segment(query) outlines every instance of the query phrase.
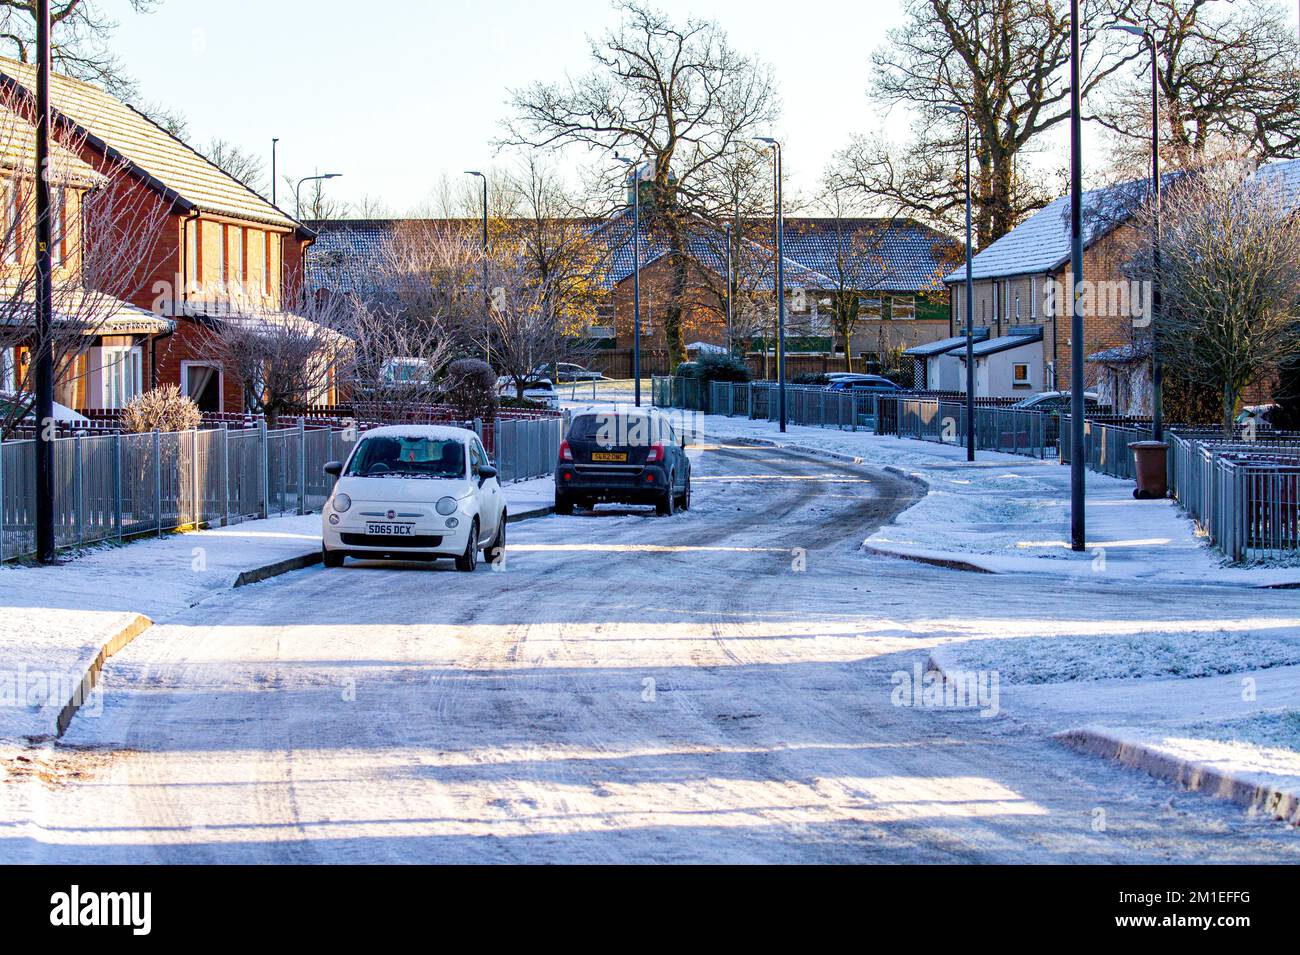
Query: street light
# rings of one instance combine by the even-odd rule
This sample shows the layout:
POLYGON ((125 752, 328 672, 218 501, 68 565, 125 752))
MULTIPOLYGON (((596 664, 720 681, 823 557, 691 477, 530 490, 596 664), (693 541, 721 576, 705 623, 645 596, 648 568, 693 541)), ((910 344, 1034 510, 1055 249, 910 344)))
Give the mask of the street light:
POLYGON ((941 111, 962 116, 964 121, 965 155, 965 265, 966 409, 967 424, 966 431, 967 461, 975 461, 975 415, 973 382, 975 371, 973 349, 973 307, 972 222, 971 169, 971 143, 969 114, 962 108, 955 106, 940 106, 941 111))
POLYGON ((1070 0, 1070 153, 1071 171, 1070 204, 1071 238, 1071 445, 1071 550, 1083 551, 1086 547, 1085 508, 1084 430, 1085 405, 1084 386, 1084 319, 1080 292, 1083 279, 1082 204, 1081 113, 1079 19, 1079 1, 1070 0))
POLYGON ((634 215, 633 232, 634 254, 633 288, 634 296, 633 376, 634 380, 634 404, 639 407, 641 403, 641 377, 640 354, 641 325, 640 314, 639 273, 641 260, 639 200, 640 192, 641 170, 646 163, 630 159, 615 152, 613 156, 631 170, 633 181, 633 207, 634 215))
POLYGON ((318 180, 325 180, 339 177, 343 174, 337 173, 327 173, 305 177, 299 180, 295 187, 295 217, 301 220, 301 209, 300 192, 301 186, 304 182, 318 180))
POLYGON ((491 335, 490 314, 490 292, 488 288, 488 270, 489 266, 488 253, 488 187, 486 175, 480 171, 466 169, 465 174, 470 176, 477 177, 481 180, 482 190, 482 241, 483 263, 484 324, 485 334, 485 349, 488 363, 490 364, 490 339, 491 335))
POLYGON ((733 275, 732 252, 732 233, 733 227, 731 223, 727 223, 725 227, 725 239, 726 243, 725 256, 725 278, 726 286, 725 309, 728 355, 734 357, 733 328, 733 275))
POLYGON ((772 137, 754 137, 754 141, 766 144, 773 149, 776 277, 776 293, 778 308, 778 324, 777 361, 779 404, 779 431, 787 431, 785 349, 785 312, 783 258, 782 169, 781 143, 772 137))
POLYGON ((277 145, 279 140, 276 136, 271 139, 271 205, 276 205, 277 186, 276 181, 277 153, 277 145))
POLYGON ((1159 357, 1158 340, 1158 320, 1161 304, 1161 188, 1159 161, 1158 55, 1158 44, 1154 34, 1143 28, 1129 24, 1113 24, 1109 29, 1140 37, 1149 46, 1151 53, 1151 184, 1155 223, 1155 233, 1153 247, 1153 276, 1152 305, 1150 319, 1151 333, 1152 423, 1152 440, 1163 441, 1162 365, 1159 357))

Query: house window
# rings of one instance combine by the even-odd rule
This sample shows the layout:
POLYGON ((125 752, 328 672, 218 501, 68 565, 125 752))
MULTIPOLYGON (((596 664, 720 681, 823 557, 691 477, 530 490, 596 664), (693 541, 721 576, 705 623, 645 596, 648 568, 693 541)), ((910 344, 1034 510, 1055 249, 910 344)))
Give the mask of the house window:
POLYGON ((66 256, 66 191, 63 187, 54 192, 52 199, 50 236, 52 245, 51 252, 52 263, 53 267, 60 267, 64 264, 66 256))
POLYGON ((1019 323, 1021 317, 1020 298, 1020 293, 1017 289, 1014 299, 1014 317, 1016 322, 1019 323))
POLYGON ((6 348, 0 351, 0 394, 14 394, 17 390, 17 377, 14 359, 14 354, 12 350, 6 348))
POLYGON ((266 231, 263 235, 263 269, 264 293, 269 297, 272 293, 272 247, 273 233, 266 231))
POLYGON ((870 297, 860 296, 858 300, 860 317, 870 319, 880 319, 883 313, 882 300, 878 297, 870 297))
POLYGON ((223 398, 221 372, 216 366, 198 362, 184 361, 181 367, 181 391, 196 402, 201 412, 210 413, 222 411, 223 398))
POLYGON ((21 222, 21 190, 18 182, 14 182, 9 185, 6 196, 6 203, 4 247, 4 260, 6 264, 16 264, 19 260, 19 249, 21 222))
POLYGON ((891 297, 892 305, 892 317, 896 320, 910 320, 916 318, 915 301, 915 297, 910 295, 896 295, 891 297))
POLYGON ((137 346, 106 346, 100 349, 101 408, 112 409, 121 408, 142 391, 142 349, 137 346))
POLYGON ((1030 367, 1028 363, 1013 363, 1013 385, 1020 386, 1027 386, 1031 383, 1030 374, 1030 367))
POLYGON ((247 274, 246 241, 245 229, 237 227, 231 230, 234 242, 232 260, 235 273, 235 280, 241 288, 242 295, 242 285, 246 282, 247 274))
POLYGON ((229 227, 223 224, 219 226, 218 232, 219 240, 218 279, 223 286, 229 281, 229 227))

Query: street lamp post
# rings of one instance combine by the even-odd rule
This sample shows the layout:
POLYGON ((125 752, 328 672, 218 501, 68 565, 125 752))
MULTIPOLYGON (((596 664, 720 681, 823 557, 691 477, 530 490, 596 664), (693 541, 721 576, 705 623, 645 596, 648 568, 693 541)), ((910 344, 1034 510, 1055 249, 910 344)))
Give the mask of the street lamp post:
POLYGON ((633 182, 633 210, 634 214, 633 231, 634 261, 633 279, 634 309, 633 362, 634 394, 634 404, 639 407, 641 403, 641 373, 640 350, 641 331, 639 275, 641 259, 639 199, 640 193, 641 170, 644 164, 624 157, 616 152, 614 157, 630 169, 633 182))
POLYGON ((1071 288, 1070 292, 1071 312, 1071 550, 1078 551, 1086 550, 1084 420, 1086 411, 1084 392, 1084 321, 1081 294, 1083 275, 1082 205, 1081 113, 1079 19, 1079 1, 1070 0, 1070 154, 1071 288))
POLYGON ((964 121, 965 155, 965 296, 966 410, 967 423, 966 432, 967 461, 975 461, 975 426, 974 379, 975 371, 973 349, 973 256, 971 166, 971 142, 969 114, 962 108, 954 106, 943 106, 943 111, 962 116, 964 121))
POLYGON ((276 181, 277 157, 277 150, 278 138, 273 137, 271 141, 272 146, 271 151, 271 201, 272 205, 276 205, 277 186, 276 181))
POLYGON ((490 341, 491 333, 490 316, 490 292, 488 288, 489 251, 488 230, 488 188, 486 176, 481 171, 465 170, 466 175, 477 177, 481 180, 482 192, 482 228, 483 279, 485 344, 487 360, 490 365, 490 341))
POLYGON ((1155 233, 1153 247, 1153 283, 1150 322, 1151 330, 1152 426, 1152 440, 1163 441, 1162 367, 1159 354, 1158 339, 1159 334, 1158 321, 1161 308, 1161 187, 1159 154, 1158 44, 1154 34, 1143 28, 1128 24, 1114 24, 1110 29, 1141 37, 1149 47, 1151 55, 1151 183, 1155 233))
POLYGON ((301 206, 300 193, 301 185, 307 181, 324 180, 340 177, 343 174, 335 173, 327 173, 305 177, 297 181, 295 188, 295 217, 301 220, 301 206))
POLYGON ((727 339, 728 355, 732 357, 734 348, 733 333, 733 275, 732 252, 732 224, 728 223, 725 227, 725 280, 726 284, 725 305, 725 314, 727 330, 727 339))
POLYGON ((785 347, 785 308, 783 258, 782 166, 782 152, 780 142, 770 137, 755 137, 755 141, 763 142, 772 148, 774 164, 774 218, 776 269, 776 293, 778 312, 777 361, 779 406, 779 431, 787 431, 785 347))

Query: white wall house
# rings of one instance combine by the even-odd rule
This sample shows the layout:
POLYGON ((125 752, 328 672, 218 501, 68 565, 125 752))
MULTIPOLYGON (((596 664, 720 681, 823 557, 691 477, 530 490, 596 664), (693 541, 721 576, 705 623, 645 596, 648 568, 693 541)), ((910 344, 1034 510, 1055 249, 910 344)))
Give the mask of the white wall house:
MULTIPOLYGON (((1046 389, 1041 327, 1017 329, 1011 334, 977 343, 974 347, 975 370, 973 392, 978 397, 1025 397, 1046 389)), ((957 390, 966 390, 965 349, 956 352, 961 368, 957 390)))
MULTIPOLYGON (((964 334, 915 346, 904 351, 904 356, 913 358, 914 365, 914 379, 917 388, 935 391, 956 391, 964 389, 964 377, 961 356, 965 353, 966 339, 964 334)), ((976 344, 988 340, 989 328, 975 328, 972 334, 976 344)))

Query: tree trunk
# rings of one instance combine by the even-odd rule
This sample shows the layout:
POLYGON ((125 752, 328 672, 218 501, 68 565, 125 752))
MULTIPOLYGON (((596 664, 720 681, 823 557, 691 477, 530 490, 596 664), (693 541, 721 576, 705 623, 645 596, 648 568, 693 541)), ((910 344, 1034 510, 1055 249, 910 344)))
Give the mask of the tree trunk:
POLYGON ((669 362, 674 367, 688 358, 682 334, 682 320, 689 282, 690 259, 686 253, 686 245, 681 226, 670 218, 668 227, 670 250, 669 254, 671 275, 669 299, 665 314, 664 331, 669 362))
POLYGON ((1226 439, 1232 439, 1235 435, 1234 421, 1236 404, 1236 396, 1231 386, 1225 385, 1223 395, 1222 423, 1223 435, 1226 439))

